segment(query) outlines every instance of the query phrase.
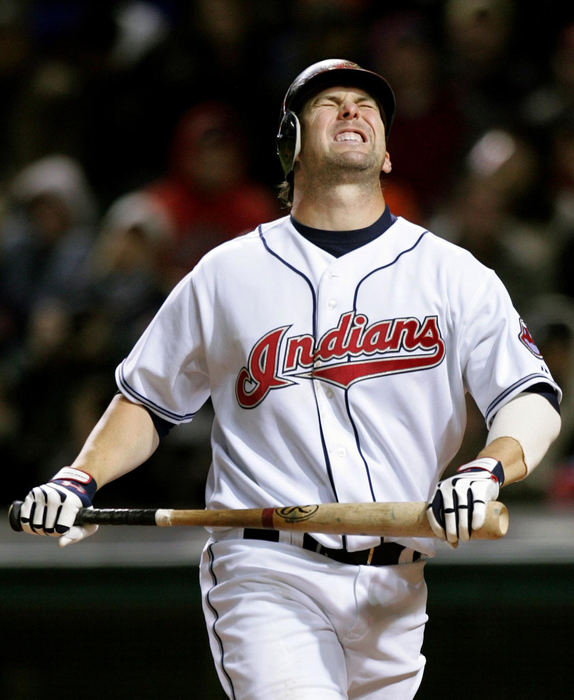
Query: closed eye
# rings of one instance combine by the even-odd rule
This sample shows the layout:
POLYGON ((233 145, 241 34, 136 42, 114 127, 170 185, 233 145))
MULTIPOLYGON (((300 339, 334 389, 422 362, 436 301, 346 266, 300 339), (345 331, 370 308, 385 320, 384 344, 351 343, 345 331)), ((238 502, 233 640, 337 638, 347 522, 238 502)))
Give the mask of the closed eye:
MULTIPOLYGON (((313 103, 313 107, 330 107, 339 108, 344 100, 336 95, 325 95, 320 97, 315 101, 313 103)), ((378 111, 378 104, 371 98, 366 97, 356 99, 356 104, 361 108, 376 110, 378 111)))
POLYGON ((333 97, 333 98, 326 97, 314 102, 314 106, 318 107, 322 107, 326 106, 331 107, 339 107, 340 101, 333 97))

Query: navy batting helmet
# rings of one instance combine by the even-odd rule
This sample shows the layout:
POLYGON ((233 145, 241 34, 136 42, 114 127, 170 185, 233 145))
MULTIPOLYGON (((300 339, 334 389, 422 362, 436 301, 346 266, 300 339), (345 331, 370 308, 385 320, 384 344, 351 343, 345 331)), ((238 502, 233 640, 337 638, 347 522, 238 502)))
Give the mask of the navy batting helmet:
POLYGON ((343 59, 328 59, 313 64, 300 73, 291 84, 284 98, 279 129, 277 136, 277 151, 285 176, 290 173, 301 146, 301 130, 298 116, 307 100, 313 95, 328 87, 340 86, 351 86, 361 88, 367 92, 378 102, 388 139, 396 107, 394 92, 388 82, 379 74, 363 68, 351 61, 343 59))

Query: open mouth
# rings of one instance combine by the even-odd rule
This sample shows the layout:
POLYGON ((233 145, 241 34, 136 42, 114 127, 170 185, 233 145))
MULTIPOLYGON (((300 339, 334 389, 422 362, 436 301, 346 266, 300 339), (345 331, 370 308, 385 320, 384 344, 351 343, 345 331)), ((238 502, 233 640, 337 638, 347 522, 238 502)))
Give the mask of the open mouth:
POLYGON ((361 132, 354 130, 347 130, 339 132, 335 135, 334 141, 339 143, 344 142, 349 142, 362 143, 366 142, 366 138, 361 132))

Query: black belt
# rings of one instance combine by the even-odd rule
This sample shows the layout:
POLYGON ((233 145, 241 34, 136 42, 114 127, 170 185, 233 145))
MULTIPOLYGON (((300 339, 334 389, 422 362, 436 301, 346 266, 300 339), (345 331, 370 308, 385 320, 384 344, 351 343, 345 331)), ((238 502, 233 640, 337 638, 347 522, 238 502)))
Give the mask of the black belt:
MULTIPOLYGON (((384 542, 374 548, 351 552, 341 549, 326 548, 308 534, 304 532, 302 548, 322 555, 339 562, 348 564, 377 566, 398 564, 401 553, 407 548, 395 542, 384 542)), ((254 539, 279 542, 279 531, 274 530, 256 529, 246 528, 243 535, 244 539, 254 539)), ((414 551, 412 561, 417 561, 421 556, 420 552, 414 551)))

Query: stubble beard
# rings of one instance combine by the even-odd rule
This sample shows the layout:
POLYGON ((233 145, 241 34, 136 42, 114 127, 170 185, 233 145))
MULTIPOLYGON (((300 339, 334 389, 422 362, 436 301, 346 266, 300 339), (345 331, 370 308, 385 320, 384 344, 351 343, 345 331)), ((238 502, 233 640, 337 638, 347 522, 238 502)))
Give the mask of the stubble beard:
POLYGON ((325 187, 343 184, 370 185, 379 180, 382 165, 379 161, 375 153, 364 154, 350 153, 343 153, 339 154, 331 154, 324 158, 317 170, 317 185, 325 187))

